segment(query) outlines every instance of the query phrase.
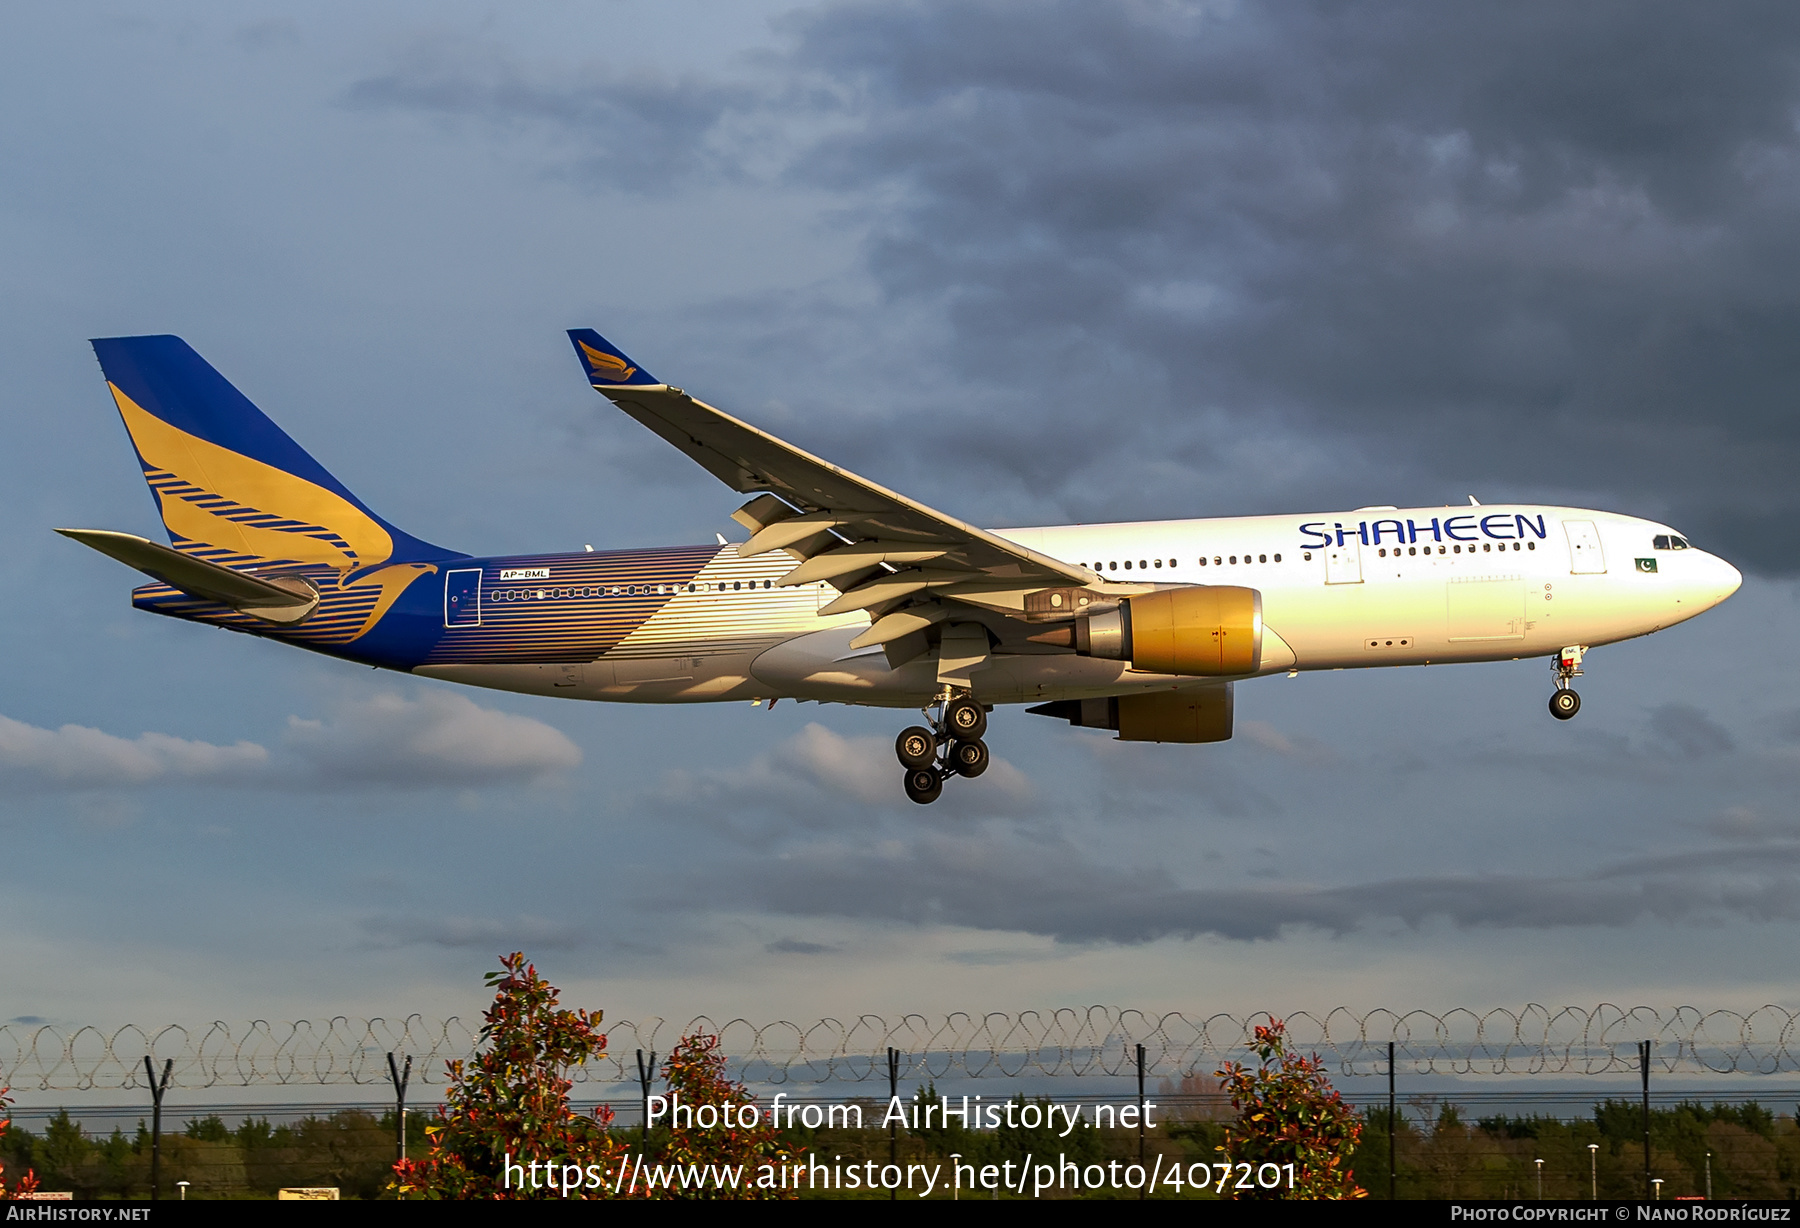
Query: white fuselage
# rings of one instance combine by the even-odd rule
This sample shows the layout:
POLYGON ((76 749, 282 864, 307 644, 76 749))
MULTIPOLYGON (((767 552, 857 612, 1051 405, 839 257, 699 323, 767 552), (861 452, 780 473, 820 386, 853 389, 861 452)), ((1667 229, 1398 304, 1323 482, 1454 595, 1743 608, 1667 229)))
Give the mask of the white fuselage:
MULTIPOLYGON (((1671 547, 1681 539, 1668 526, 1609 513, 1553 507, 1507 505, 1432 508, 1009 529, 997 534, 1041 554, 1092 568, 1110 585, 1157 586, 1228 583, 1261 593, 1263 636, 1260 673, 1514 659, 1642 636, 1696 616, 1732 595, 1742 578, 1730 564, 1699 549, 1671 547)), ((821 584, 765 589, 794 565, 780 552, 745 560, 728 545, 656 615, 596 661, 582 664, 421 666, 417 672, 471 684, 576 698, 646 702, 687 702, 780 697, 889 706, 919 706, 940 691, 938 652, 929 652, 892 669, 882 648, 851 650, 848 642, 870 624, 866 614, 819 615, 837 591, 821 584)), ((1025 642, 1018 623, 982 615, 1001 642, 973 679, 975 695, 989 704, 1097 697, 1219 681, 1145 673, 1120 662, 1078 656, 1025 642)))

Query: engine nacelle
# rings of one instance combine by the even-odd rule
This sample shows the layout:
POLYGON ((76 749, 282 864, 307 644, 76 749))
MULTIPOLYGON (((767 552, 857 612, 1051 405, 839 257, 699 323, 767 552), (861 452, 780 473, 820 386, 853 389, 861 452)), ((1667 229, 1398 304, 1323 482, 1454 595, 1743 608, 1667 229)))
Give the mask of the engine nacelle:
POLYGON ((1167 674, 1202 676, 1243 676, 1255 673, 1261 664, 1262 616, 1260 592, 1245 587, 1208 585, 1167 589, 1125 599, 1116 609, 1075 619, 1072 646, 1079 655, 1129 662, 1135 670, 1167 674))
POLYGON ((1120 740, 1173 743, 1200 743, 1230 740, 1233 732, 1233 691, 1231 683, 1198 686, 1187 690, 1147 692, 1107 698, 1057 701, 1028 709, 1030 713, 1060 718, 1080 727, 1116 730, 1120 740))

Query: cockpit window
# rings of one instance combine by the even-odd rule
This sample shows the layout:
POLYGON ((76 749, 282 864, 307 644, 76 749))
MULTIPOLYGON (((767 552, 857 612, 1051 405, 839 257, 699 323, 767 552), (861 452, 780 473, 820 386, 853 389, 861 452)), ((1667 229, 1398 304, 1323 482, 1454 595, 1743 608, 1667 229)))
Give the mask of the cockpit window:
POLYGON ((1657 550, 1684 550, 1690 548, 1689 542, 1680 536, 1670 535, 1658 535, 1653 538, 1653 548, 1657 550))

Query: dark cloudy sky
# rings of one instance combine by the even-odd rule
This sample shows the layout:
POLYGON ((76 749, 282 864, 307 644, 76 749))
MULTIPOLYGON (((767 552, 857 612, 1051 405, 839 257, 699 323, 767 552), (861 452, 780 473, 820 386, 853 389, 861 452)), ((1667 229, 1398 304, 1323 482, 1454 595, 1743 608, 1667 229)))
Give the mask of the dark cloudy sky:
POLYGON ((903 3, 878 3, 208 4, 12 6, 0 54, 0 501, 7 523, 0 630, 0 1017, 83 1022, 473 1012, 496 954, 523 946, 579 1001, 618 1016, 793 1017, 1106 1004, 1223 1011, 1613 1002, 1799 1005, 1800 839, 1794 524, 1800 520, 1800 13, 1790 5, 903 3), (68 523, 152 533, 155 518, 85 338, 156 331, 182 334, 366 500, 413 533, 472 552, 708 542, 738 501, 586 389, 560 330, 593 325, 663 378, 951 513, 992 526, 1520 498, 1665 518, 1746 570, 1744 590, 1696 623, 1590 656, 1580 719, 1552 722, 1543 663, 1307 676, 1240 687, 1238 739, 1217 748, 1128 746, 1013 711, 996 716, 994 771, 925 811, 899 797, 891 713, 805 706, 668 709, 566 705, 385 675, 130 611, 131 573, 49 532, 68 523))

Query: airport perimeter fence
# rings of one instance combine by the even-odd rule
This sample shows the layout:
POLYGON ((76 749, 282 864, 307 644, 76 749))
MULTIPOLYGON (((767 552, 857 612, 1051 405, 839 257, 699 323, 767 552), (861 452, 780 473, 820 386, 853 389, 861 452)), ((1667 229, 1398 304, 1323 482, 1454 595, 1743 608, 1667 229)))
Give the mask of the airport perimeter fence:
MULTIPOLYGON (((1775 1005, 1744 1011, 1604 1006, 1436 1012, 1338 1009, 1282 1015, 1295 1050, 1319 1057, 1344 1098, 1370 1114, 1358 1161, 1377 1197, 1586 1197, 1592 1189, 1633 1196, 1653 1168, 1672 1195, 1712 1189, 1786 1197, 1800 1179, 1800 1077, 1800 1037, 1800 1012, 1775 1005), (1654 1160, 1649 1145, 1652 1104, 1658 1106, 1654 1160)), ((0 1082, 27 1103, 12 1110, 21 1140, 47 1150, 13 1160, 48 1169, 60 1188, 135 1197, 160 1182, 191 1181, 195 1197, 235 1197, 279 1185, 338 1184, 375 1198, 390 1175, 402 1105, 412 1146, 442 1095, 449 1063, 476 1053, 480 1022, 412 1016, 396 1020, 339 1017, 281 1023, 95 1027, 0 1025, 0 1082), (51 1153, 79 1157, 50 1167, 51 1153)), ((793 1105, 862 1104, 859 1121, 877 1124, 872 1161, 892 1149, 880 1124, 889 1095, 908 1101, 922 1088, 989 1099, 1121 1106, 1148 1092, 1163 1124, 1218 1122, 1232 1115, 1213 1075, 1228 1062, 1254 1062, 1253 1032, 1269 1015, 1158 1013, 1098 1006, 1037 1012, 825 1019, 813 1023, 645 1019, 610 1023, 606 1056, 568 1071, 578 1109, 609 1105, 619 1125, 635 1132, 661 1079, 656 1064, 684 1035, 719 1035, 734 1076, 766 1104, 783 1092, 793 1105)), ((1212 1142, 1172 1129, 1152 1151, 1210 1163, 1212 1142)))

